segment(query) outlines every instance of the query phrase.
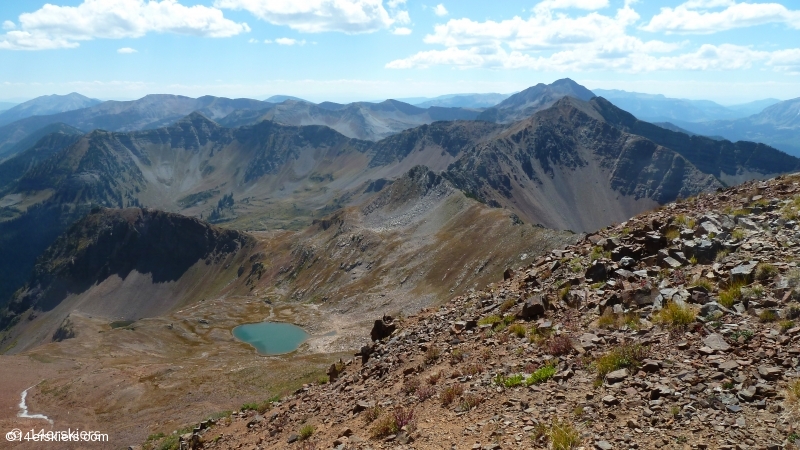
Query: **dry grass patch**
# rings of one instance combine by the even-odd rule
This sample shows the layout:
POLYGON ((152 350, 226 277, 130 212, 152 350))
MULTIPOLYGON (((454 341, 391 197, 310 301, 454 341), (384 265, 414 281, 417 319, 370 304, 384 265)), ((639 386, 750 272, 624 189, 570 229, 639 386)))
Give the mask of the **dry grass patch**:
POLYGON ((673 329, 685 329, 695 321, 697 313, 694 309, 688 306, 683 306, 671 301, 655 315, 655 321, 663 324, 673 329))
POLYGON ((650 351, 649 347, 636 344, 624 344, 599 357, 594 363, 594 367, 597 372, 598 379, 604 379, 607 374, 620 369, 627 368, 635 368, 641 365, 641 361, 647 358, 650 351))

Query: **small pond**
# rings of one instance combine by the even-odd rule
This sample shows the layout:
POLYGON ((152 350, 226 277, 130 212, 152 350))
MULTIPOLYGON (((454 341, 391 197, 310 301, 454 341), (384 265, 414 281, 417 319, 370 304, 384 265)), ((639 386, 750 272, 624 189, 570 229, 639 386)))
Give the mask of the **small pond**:
POLYGON ((233 333, 234 337, 253 346, 260 354, 269 355, 277 355, 291 352, 297 349, 309 336, 303 329, 293 324, 276 322, 260 322, 262 323, 247 324, 239 326, 233 329, 233 333))

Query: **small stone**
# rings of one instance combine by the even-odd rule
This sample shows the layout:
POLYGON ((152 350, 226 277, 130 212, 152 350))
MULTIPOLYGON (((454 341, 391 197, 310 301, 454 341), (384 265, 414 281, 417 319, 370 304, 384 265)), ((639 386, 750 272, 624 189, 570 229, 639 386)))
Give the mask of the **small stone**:
POLYGON ((594 445, 595 445, 596 449, 601 450, 611 450, 614 448, 613 447, 609 442, 605 441, 596 441, 594 445))
POLYGON ((783 372, 781 368, 776 367, 758 366, 758 372, 761 377, 766 380, 774 380, 780 377, 783 372))
POLYGON ((730 412, 737 413, 742 411, 742 408, 738 405, 727 405, 726 407, 730 412))
POLYGON ((602 401, 605 405, 610 406, 618 405, 620 402, 617 398, 612 395, 608 395, 604 397, 603 396, 602 401))
POLYGON ((290 444, 296 442, 299 438, 297 434, 291 434, 288 438, 286 442, 290 444))

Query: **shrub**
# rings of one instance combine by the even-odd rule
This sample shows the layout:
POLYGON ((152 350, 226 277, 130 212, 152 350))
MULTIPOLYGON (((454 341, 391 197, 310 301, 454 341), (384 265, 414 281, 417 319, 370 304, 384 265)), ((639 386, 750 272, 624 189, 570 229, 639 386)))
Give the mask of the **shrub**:
POLYGON ((416 391, 416 396, 422 401, 426 400, 434 395, 436 391, 431 385, 421 385, 416 391))
POLYGON ((738 228, 737 228, 732 231, 732 238, 737 241, 744 239, 745 235, 743 230, 738 228))
POLYGON ((538 369, 531 374, 525 381, 526 385, 529 386, 535 384, 539 384, 544 382, 548 380, 554 376, 556 372, 556 368, 555 365, 549 364, 538 369))
POLYGON ((503 324, 505 325, 509 325, 513 323, 516 319, 517 318, 513 315, 505 315, 503 318, 503 324))
POLYGON ((474 408, 478 406, 483 400, 481 396, 474 394, 465 394, 459 403, 458 409, 461 411, 469 411, 474 408))
POLYGON ((794 322, 791 320, 783 320, 779 322, 782 331, 785 332, 790 329, 794 327, 794 322))
POLYGON ((508 329, 509 333, 514 335, 519 338, 524 338, 526 334, 527 331, 524 325, 520 324, 513 324, 508 329))
POLYGON ((756 268, 755 277, 758 280, 764 281, 775 277, 779 273, 776 267, 768 263, 759 263, 756 268))
POLYGON ((499 308, 500 312, 505 312, 511 309, 516 303, 516 299, 507 299, 501 304, 499 308))
POLYGON ((494 326, 495 324, 499 323, 503 320, 500 316, 496 315, 491 315, 486 317, 482 318, 478 321, 478 325, 490 325, 494 326))
POLYGON ((427 377, 427 381, 430 385, 434 385, 438 383, 438 382, 441 378, 441 372, 436 372, 431 374, 427 377))
POLYGON ((692 255, 689 259, 690 264, 694 266, 698 264, 698 260, 696 256, 692 255))
POLYGON ((624 368, 634 368, 639 366, 642 360, 646 358, 649 353, 649 347, 644 346, 637 344, 624 344, 610 351, 596 360, 593 366, 597 372, 599 379, 604 379, 608 373, 624 368))
POLYGON ((731 308, 735 302, 742 298, 742 289, 746 284, 744 281, 740 280, 733 283, 727 288, 719 292, 719 303, 727 308, 731 308))
POLYGON ((611 308, 607 308, 603 313, 598 320, 598 327, 607 329, 611 329, 616 328, 617 320, 617 315, 613 313, 611 308))
POLYGON ((551 338, 548 344, 548 353, 554 356, 559 356, 568 354, 569 352, 573 350, 573 345, 571 340, 567 336, 563 335, 558 335, 551 338))
POLYGON ((670 302, 660 311, 656 315, 655 320, 673 329, 685 329, 696 320, 696 311, 688 306, 682 306, 674 302, 670 302))
POLYGON ((759 318, 762 323, 768 323, 776 321, 778 317, 777 313, 774 311, 769 309, 765 309, 760 313, 759 318))
POLYGON ((421 384, 419 378, 410 378, 406 379, 402 387, 401 391, 405 394, 412 394, 416 392, 420 388, 421 384))
POLYGON ((730 254, 730 250, 724 249, 718 252, 715 257, 715 262, 722 262, 724 259, 726 257, 730 254))
POLYGON ((394 419, 395 424, 398 431, 404 428, 408 431, 412 431, 415 427, 415 412, 413 408, 396 407, 394 410, 392 415, 394 419))
POLYGON ((741 338, 745 342, 749 341, 754 337, 754 332, 746 329, 738 330, 732 332, 730 336, 731 340, 738 342, 741 338))
POLYGON ((328 383, 329 382, 329 378, 327 375, 323 375, 318 378, 318 384, 323 385, 328 383))
POLYGON ((472 376, 474 376, 483 372, 483 366, 478 363, 473 363, 465 366, 462 370, 462 374, 472 376))
POLYGON ((450 357, 451 361, 451 363, 455 364, 456 363, 462 362, 466 356, 465 352, 461 349, 459 348, 455 348, 457 349, 452 350, 450 357))
POLYGON ((787 387, 787 396, 788 400, 792 403, 796 403, 800 402, 800 380, 796 380, 789 383, 787 387))
POLYGON ((463 386, 459 384, 455 384, 445 388, 441 395, 440 399, 443 406, 447 407, 456 399, 462 395, 464 391, 463 386))
POLYGON ((677 228, 671 227, 666 230, 665 235, 668 241, 672 241, 680 237, 680 232, 677 228))
POLYGON ((246 403, 241 406, 240 410, 244 412, 245 411, 257 411, 260 415, 268 411, 272 408, 272 400, 266 400, 266 401, 259 403, 254 402, 250 403, 246 403))
POLYGON ((432 364, 437 361, 441 354, 441 350, 435 345, 431 345, 427 350, 425 354, 425 358, 424 360, 426 364, 432 364))
POLYGON ((577 448, 581 442, 580 435, 572 424, 566 420, 555 419, 550 426, 547 435, 551 443, 552 450, 571 450, 577 448))
POLYGON ((704 289, 709 293, 713 291, 714 286, 710 280, 706 278, 702 277, 701 277, 692 284, 693 287, 699 287, 704 289))
POLYGON ((384 414, 384 409, 379 406, 375 406, 365 410, 364 417, 367 423, 371 423, 377 419, 384 414))
POLYGON ((501 374, 497 374, 494 380, 495 384, 509 388, 517 387, 523 384, 524 380, 524 376, 521 374, 515 374, 510 376, 506 376, 501 374))
POLYGON ((374 423, 371 433, 373 438, 382 438, 390 435, 395 434, 400 430, 394 417, 392 414, 384 414, 378 419, 374 423))
POLYGON ((315 431, 315 427, 312 425, 308 424, 301 427, 298 433, 299 439, 302 441, 306 440, 312 436, 315 431))

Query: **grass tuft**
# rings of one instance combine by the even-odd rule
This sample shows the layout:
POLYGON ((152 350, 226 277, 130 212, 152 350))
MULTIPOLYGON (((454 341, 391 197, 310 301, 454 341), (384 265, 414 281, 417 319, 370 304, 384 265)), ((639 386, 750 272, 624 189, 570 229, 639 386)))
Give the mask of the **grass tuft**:
POLYGON ((642 360, 648 356, 650 349, 648 347, 637 344, 624 344, 614 349, 597 359, 594 363, 594 367, 600 380, 604 379, 607 374, 614 371, 625 368, 634 368, 639 366, 642 360))
POLYGON ((308 424, 301 427, 298 433, 299 439, 299 440, 304 441, 308 439, 313 435, 315 431, 315 427, 312 425, 308 424))
POLYGON ((545 382, 554 376, 556 372, 556 368, 554 364, 549 364, 540 368, 535 371, 525 380, 525 384, 528 386, 535 384, 539 384, 545 382))
POLYGON ((660 311, 655 315, 655 320, 673 329, 685 329, 696 320, 696 311, 690 307, 686 306, 682 306, 674 302, 670 302, 660 311))

